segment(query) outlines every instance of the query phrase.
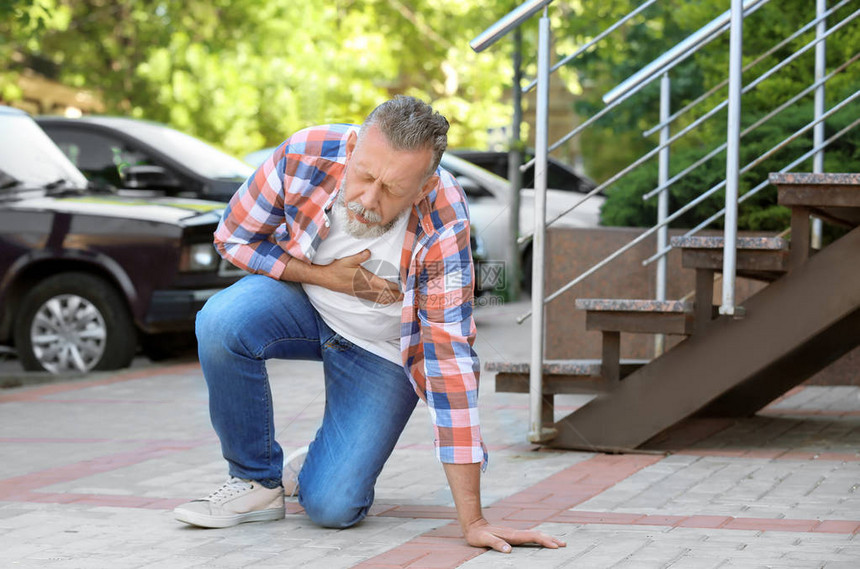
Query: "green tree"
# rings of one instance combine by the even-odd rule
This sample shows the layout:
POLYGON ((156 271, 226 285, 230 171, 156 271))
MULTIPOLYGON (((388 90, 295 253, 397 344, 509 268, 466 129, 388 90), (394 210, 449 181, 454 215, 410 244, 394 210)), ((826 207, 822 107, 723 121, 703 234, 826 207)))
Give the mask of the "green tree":
POLYGON ((288 133, 312 124, 330 121, 358 121, 378 103, 395 93, 408 93, 430 101, 452 120, 451 145, 484 146, 487 129, 509 123, 509 109, 500 102, 510 75, 506 49, 475 55, 467 42, 512 7, 512 1, 444 0, 339 0, 331 3, 308 0, 274 0, 264 3, 245 0, 0 0, 6 13, 14 16, 0 22, 0 37, 9 39, 0 46, 0 53, 15 64, 0 76, 0 96, 8 102, 21 95, 15 88, 15 72, 32 67, 68 85, 99 91, 110 112, 161 121, 211 141, 237 155, 281 141, 288 133))

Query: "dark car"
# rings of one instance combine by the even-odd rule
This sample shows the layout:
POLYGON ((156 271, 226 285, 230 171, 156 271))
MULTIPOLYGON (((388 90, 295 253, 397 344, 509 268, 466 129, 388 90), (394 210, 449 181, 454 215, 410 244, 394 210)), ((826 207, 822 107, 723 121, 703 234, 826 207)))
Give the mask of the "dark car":
POLYGON ((118 369, 128 365, 141 343, 154 346, 172 333, 192 331, 196 312, 212 294, 236 281, 243 273, 221 261, 211 242, 224 205, 217 202, 179 198, 155 198, 125 195, 92 186, 31 118, 22 111, 0 106, 0 344, 13 345, 25 369, 56 372, 118 369))
MULTIPOLYGON (((569 166, 549 156, 548 161, 548 173, 547 188, 584 193, 591 191, 597 185, 591 180, 578 174, 569 166)), ((508 179, 508 170, 509 156, 508 152, 492 151, 464 150, 449 150, 450 153, 475 164, 503 178, 508 179)), ((523 172, 522 188, 533 188, 535 172, 533 164, 523 172)), ((530 161, 534 157, 533 153, 525 153, 524 162, 530 161)))
POLYGON ((122 117, 88 116, 77 118, 42 116, 35 119, 66 155, 89 180, 99 185, 148 191, 153 194, 208 199, 226 202, 255 169, 245 163, 196 138, 159 123, 122 117))

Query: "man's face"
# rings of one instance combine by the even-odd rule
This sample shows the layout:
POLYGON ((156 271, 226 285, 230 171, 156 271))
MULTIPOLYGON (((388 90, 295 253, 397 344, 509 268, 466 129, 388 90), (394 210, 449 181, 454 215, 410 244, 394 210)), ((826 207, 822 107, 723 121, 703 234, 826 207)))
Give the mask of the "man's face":
POLYGON ((342 191, 349 219, 360 226, 367 226, 368 230, 375 228, 389 228, 399 215, 424 198, 436 184, 437 178, 434 174, 428 179, 426 175, 433 157, 431 148, 412 151, 394 150, 376 126, 370 126, 359 143, 355 134, 351 134, 347 144, 347 166, 342 191))

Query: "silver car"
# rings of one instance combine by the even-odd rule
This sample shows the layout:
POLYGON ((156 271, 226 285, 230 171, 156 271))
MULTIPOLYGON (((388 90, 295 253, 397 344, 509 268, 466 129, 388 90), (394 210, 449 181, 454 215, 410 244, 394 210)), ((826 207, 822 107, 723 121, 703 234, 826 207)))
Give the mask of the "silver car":
MULTIPOLYGON (((450 153, 445 153, 440 165, 457 178, 465 192, 469 203, 471 223, 474 232, 481 237, 485 248, 485 257, 488 262, 503 261, 507 258, 506 252, 510 231, 509 209, 511 200, 511 190, 508 180, 450 153)), ((554 189, 547 189, 547 219, 550 220, 567 211, 552 227, 585 228, 598 226, 601 207, 605 200, 603 196, 597 195, 578 206, 573 211, 567 212, 584 197, 583 193, 554 189)), ((535 192, 533 188, 522 188, 520 192, 519 235, 531 235, 534 229, 534 208, 535 192)), ((524 287, 528 289, 531 271, 531 240, 520 246, 521 263, 524 287)))

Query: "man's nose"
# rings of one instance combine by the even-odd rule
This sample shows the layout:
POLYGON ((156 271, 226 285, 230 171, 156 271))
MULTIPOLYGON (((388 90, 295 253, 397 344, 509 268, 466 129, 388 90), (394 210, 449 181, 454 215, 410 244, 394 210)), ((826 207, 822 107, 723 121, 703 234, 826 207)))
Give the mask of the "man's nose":
POLYGON ((360 199, 362 206, 366 209, 374 212, 378 212, 379 208, 382 189, 381 185, 377 180, 365 187, 360 199))

